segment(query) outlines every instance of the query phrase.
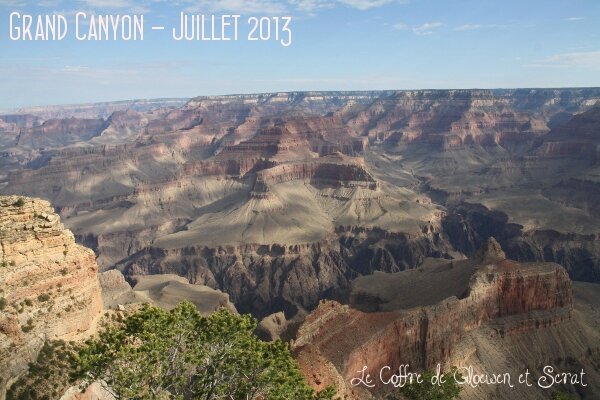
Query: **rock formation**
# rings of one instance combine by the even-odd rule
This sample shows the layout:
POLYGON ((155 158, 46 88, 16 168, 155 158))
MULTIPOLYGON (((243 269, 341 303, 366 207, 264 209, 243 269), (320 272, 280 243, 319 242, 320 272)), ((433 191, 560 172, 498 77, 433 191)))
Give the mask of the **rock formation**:
MULTIPOLYGON (((381 384, 378 372, 388 365, 392 370, 383 370, 385 379, 402 364, 409 364, 413 373, 435 367, 440 362, 444 368, 454 365, 461 367, 473 365, 490 373, 504 373, 497 368, 509 368, 508 372, 514 373, 520 367, 544 361, 538 358, 523 359, 521 354, 512 352, 511 346, 523 347, 529 335, 540 337, 537 347, 553 344, 564 346, 556 358, 545 361, 553 363, 565 352, 585 364, 594 388, 588 388, 586 393, 593 393, 599 384, 593 366, 598 360, 598 333, 585 328, 585 334, 575 341, 569 331, 582 322, 573 316, 572 284, 563 268, 549 263, 522 264, 506 260, 498 243, 492 239, 479 250, 478 259, 438 263, 415 270, 390 275, 381 273, 354 281, 349 306, 333 301, 322 302, 306 319, 299 329, 293 345, 305 375, 317 389, 332 384, 347 398, 370 398, 372 393, 379 396, 394 389, 381 384), (368 393, 365 386, 355 387, 349 382, 359 375, 365 365, 378 384, 368 393), (494 364, 479 353, 485 346, 496 346, 496 352, 503 353, 494 364), (503 360, 520 359, 520 364, 506 366, 503 360), (362 311, 366 306, 371 312, 362 311)), ((463 398, 489 397, 493 392, 495 398, 514 398, 516 392, 527 398, 547 398, 549 392, 519 386, 515 389, 483 385, 476 388, 464 387, 463 398)))
POLYGON ((43 200, 13 196, 1 196, 0 202, 0 398, 4 397, 4 389, 27 369, 28 363, 34 361, 45 340, 73 340, 91 334, 103 308, 97 274, 98 269, 93 251, 75 243, 72 233, 64 227, 48 202, 43 200))

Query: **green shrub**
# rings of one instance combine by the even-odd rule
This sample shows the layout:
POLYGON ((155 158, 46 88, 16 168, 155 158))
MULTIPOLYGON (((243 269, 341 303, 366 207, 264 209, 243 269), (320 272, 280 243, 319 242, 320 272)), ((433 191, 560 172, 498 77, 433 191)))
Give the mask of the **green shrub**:
POLYGON ((71 345, 67 344, 63 341, 54 341, 52 342, 45 342, 38 355, 36 362, 30 364, 28 374, 18 379, 7 392, 6 397, 7 400, 31 400, 58 399, 67 389, 70 386, 65 374, 69 369, 68 355, 71 350, 71 345))
POLYGON ((574 396, 565 392, 564 392, 560 390, 556 390, 552 395, 551 399, 554 400, 577 400, 578 398, 578 396, 574 396))
POLYGON ((249 316, 236 315, 224 310, 202 317, 193 304, 184 301, 171 311, 145 305, 142 309, 118 322, 102 327, 98 336, 81 344, 58 342, 46 343, 40 352, 37 361, 29 366, 28 374, 20 378, 7 392, 7 400, 58 398, 70 386, 77 385, 83 390, 90 382, 100 381, 119 399, 209 399, 332 400, 335 393, 332 387, 317 393, 307 385, 287 345, 281 341, 263 342, 254 335, 256 320, 249 316))
POLYGON ((21 327, 22 331, 26 333, 32 331, 34 327, 32 318, 27 321, 27 324, 21 327))
POLYGON ((50 295, 46 293, 45 293, 38 295, 38 301, 43 302, 45 302, 49 300, 50 299, 50 295))
POLYGON ((0 297, 0 311, 5 309, 6 305, 6 299, 4 297, 0 297))
POLYGON ((332 389, 316 394, 304 380, 287 344, 280 341, 262 342, 253 333, 256 327, 256 320, 249 316, 236 315, 224 310, 218 311, 207 317, 202 317, 191 302, 182 302, 175 309, 168 311, 146 305, 138 312, 126 318, 122 324, 106 328, 100 332, 98 339, 88 340, 74 358, 75 372, 71 377, 82 380, 85 385, 95 381, 105 382, 118 399, 175 398, 269 399, 276 400, 331 399, 334 394, 332 389))
POLYGON ((23 198, 19 198, 19 199, 15 201, 12 205, 16 207, 23 207, 25 204, 25 202, 23 198))

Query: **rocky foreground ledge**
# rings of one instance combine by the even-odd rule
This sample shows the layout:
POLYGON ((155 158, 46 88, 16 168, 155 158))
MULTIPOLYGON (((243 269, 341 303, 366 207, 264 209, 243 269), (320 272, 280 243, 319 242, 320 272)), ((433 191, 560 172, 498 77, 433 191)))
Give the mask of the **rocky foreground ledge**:
POLYGON ((28 362, 34 361, 45 340, 72 340, 91 334, 102 311, 101 292, 97 276, 98 268, 93 251, 75 243, 73 234, 63 226, 49 202, 37 199, 13 196, 0 196, 0 399, 4 399, 6 386, 26 371, 28 362))

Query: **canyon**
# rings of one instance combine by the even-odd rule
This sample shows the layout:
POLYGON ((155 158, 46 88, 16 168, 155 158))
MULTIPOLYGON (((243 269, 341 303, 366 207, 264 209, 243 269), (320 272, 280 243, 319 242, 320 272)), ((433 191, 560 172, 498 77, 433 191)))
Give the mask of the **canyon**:
POLYGON ((86 111, 68 116, 34 109, 4 118, 0 136, 1 192, 49 199, 79 242, 95 250, 101 270, 117 268, 127 275, 172 273, 228 293, 238 309, 262 317, 284 309, 289 317, 299 309, 312 310, 321 298, 340 296, 354 277, 378 270, 393 272, 418 267, 426 257, 458 258, 469 256, 489 237, 495 236, 513 260, 556 262, 565 267, 573 279, 592 282, 600 281, 599 217, 594 206, 600 172, 598 166, 599 88, 574 89, 454 90, 355 92, 309 92, 197 97, 180 106, 159 102, 145 105, 82 107, 86 111))
MULTIPOLYGON (((30 196, 49 201, 77 242, 94 250, 99 269, 115 287, 113 306, 139 297, 134 286, 146 279, 145 298, 171 305, 176 292, 210 296, 209 309, 222 306, 261 318, 265 337, 295 337, 300 359, 319 366, 325 381, 351 396, 372 396, 341 385, 367 356, 383 365, 396 351, 388 341, 395 329, 410 329, 416 335, 424 323, 440 331, 426 341, 409 335, 402 345, 412 349, 407 359, 420 368, 431 368, 434 358, 451 365, 467 360, 487 370, 492 359, 480 355, 487 350, 509 362, 538 366, 543 360, 542 348, 529 358, 508 353, 510 345, 520 349, 535 338, 544 344, 564 346, 561 358, 572 357, 589 369, 597 359, 597 351, 586 357, 582 346, 596 338, 576 298, 592 299, 600 279, 600 162, 600 88, 553 89, 437 90, 340 92, 296 92, 197 97, 185 102, 176 99, 65 107, 32 108, 0 116, 0 194, 30 196), (322 334, 327 342, 304 346, 314 332, 354 323, 365 332, 361 340, 349 344, 342 360, 330 346, 346 338, 322 334), (479 248, 495 247, 499 256, 487 263, 479 248), (579 343, 568 329, 587 332, 579 343), (379 360, 370 345, 384 349, 379 360)), ((470 389, 466 399, 489 393, 470 389)))

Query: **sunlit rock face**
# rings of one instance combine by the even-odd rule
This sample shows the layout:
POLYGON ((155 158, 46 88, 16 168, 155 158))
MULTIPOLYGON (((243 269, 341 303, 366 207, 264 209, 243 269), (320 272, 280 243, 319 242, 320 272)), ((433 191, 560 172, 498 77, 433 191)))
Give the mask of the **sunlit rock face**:
MULTIPOLYGON (((419 269, 392 274, 378 273, 353 281, 349 304, 343 305, 334 301, 324 301, 308 315, 299 329, 293 344, 304 374, 314 387, 322 389, 332 384, 347 398, 378 398, 396 389, 380 381, 380 371, 385 382, 402 365, 408 364, 413 372, 436 368, 439 362, 444 368, 474 366, 481 371, 492 373, 510 372, 517 377, 522 366, 540 368, 539 363, 558 365, 563 355, 568 354, 591 371, 590 384, 595 388, 598 384, 592 361, 598 357, 598 346, 595 342, 599 336, 573 308, 573 286, 565 270, 555 263, 519 263, 507 260, 499 244, 492 237, 472 260, 433 262, 419 269), (360 377, 365 365, 373 378, 374 388, 350 385, 353 378, 360 377), (550 354, 547 346, 558 351, 560 355, 550 354), (535 350, 527 351, 533 342, 535 350)), ((510 398, 517 392, 529 398, 544 398, 545 393, 539 389, 520 386, 516 388, 483 385, 477 388, 465 386, 462 395, 466 398, 479 398, 492 395, 496 398, 510 398)), ((598 389, 588 388, 586 394, 598 389)))
POLYGON ((98 268, 93 251, 75 243, 73 234, 63 226, 58 216, 47 201, 25 197, 9 196, 0 196, 0 259, 2 263, 0 270, 0 296, 4 302, 0 314, 0 359, 2 387, 26 371, 28 363, 34 361, 45 340, 73 340, 91 334, 103 308, 97 274, 98 268))

